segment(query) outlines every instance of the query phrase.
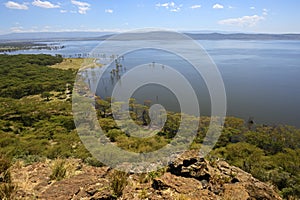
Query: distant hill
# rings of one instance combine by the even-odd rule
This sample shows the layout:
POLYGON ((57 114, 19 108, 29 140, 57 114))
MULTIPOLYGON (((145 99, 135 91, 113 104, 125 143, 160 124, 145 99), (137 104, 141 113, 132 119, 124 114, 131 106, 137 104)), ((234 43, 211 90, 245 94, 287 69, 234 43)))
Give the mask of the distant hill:
POLYGON ((109 35, 113 33, 111 32, 34 32, 32 33, 13 33, 2 35, 0 35, 0 41, 27 41, 38 41, 53 40, 62 39, 60 40, 73 39, 71 40, 86 38, 94 38, 101 37, 105 35, 109 35))
MULTIPOLYGON (((42 41, 65 40, 104 40, 117 33, 109 32, 36 32, 34 33, 12 33, 4 35, 0 35, 0 42, 22 41, 42 41)), ((262 34, 240 33, 210 33, 202 32, 200 33, 190 32, 188 33, 184 33, 188 36, 196 40, 300 40, 300 34, 262 34)), ((154 35, 159 32, 154 32, 153 31, 154 35)), ((128 38, 132 39, 132 35, 128 38)), ((123 38, 126 39, 125 35, 123 38)), ((156 36, 159 37, 159 35, 156 36)))
POLYGON ((194 39, 199 40, 300 40, 300 34, 255 34, 237 33, 228 34, 216 33, 201 33, 199 34, 187 33, 187 35, 194 39))

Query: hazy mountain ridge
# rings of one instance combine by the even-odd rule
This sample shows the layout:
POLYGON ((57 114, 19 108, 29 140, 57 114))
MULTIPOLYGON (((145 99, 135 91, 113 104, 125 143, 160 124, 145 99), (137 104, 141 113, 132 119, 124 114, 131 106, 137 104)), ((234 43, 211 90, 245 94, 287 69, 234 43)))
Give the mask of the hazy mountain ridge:
POLYGON ((258 34, 240 33, 225 34, 219 33, 197 34, 195 34, 187 33, 188 36, 194 39, 199 40, 300 40, 300 34, 258 34))
MULTIPOLYGON (((117 33, 109 32, 37 32, 33 33, 12 33, 4 35, 0 35, 0 42, 22 41, 37 41, 70 40, 104 40, 108 38, 117 33)), ((266 34, 262 33, 258 34, 248 33, 218 33, 184 33, 188 36, 196 40, 300 40, 300 34, 266 34)))

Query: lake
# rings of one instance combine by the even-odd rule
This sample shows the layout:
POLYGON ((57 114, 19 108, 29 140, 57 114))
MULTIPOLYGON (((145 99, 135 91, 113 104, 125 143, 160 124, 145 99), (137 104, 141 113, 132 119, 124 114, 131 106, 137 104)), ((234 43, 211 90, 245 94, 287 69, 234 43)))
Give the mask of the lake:
MULTIPOLYGON (((286 124, 300 127, 300 41, 244 41, 232 40, 202 41, 199 42, 209 54, 217 66, 222 76, 226 90, 227 100, 227 116, 233 116, 242 118, 246 120, 250 117, 253 117, 255 122, 272 125, 281 124, 286 124)), ((201 115, 209 115, 210 111, 209 107, 210 103, 207 89, 203 81, 200 76, 195 75, 185 62, 167 53, 159 53, 154 50, 148 49, 148 50, 130 53, 124 56, 124 60, 120 61, 123 66, 122 73, 124 74, 138 63, 150 63, 155 62, 153 66, 147 67, 158 67, 162 68, 164 63, 171 65, 185 75, 191 83, 201 101, 200 102, 201 115)), ((16 51, 11 54, 28 53, 34 53, 60 54, 66 57, 71 57, 86 56, 95 47, 100 43, 97 41, 58 41, 57 44, 66 46, 65 48, 56 50, 38 50, 16 51)), ((142 97, 162 104, 171 110, 176 110, 178 106, 178 102, 172 93, 166 88, 160 87, 156 85, 149 85, 137 90, 134 95, 138 100, 143 101, 142 97)), ((102 87, 97 87, 97 94, 108 97, 115 81, 111 79, 111 74, 107 70, 99 84, 102 87)))

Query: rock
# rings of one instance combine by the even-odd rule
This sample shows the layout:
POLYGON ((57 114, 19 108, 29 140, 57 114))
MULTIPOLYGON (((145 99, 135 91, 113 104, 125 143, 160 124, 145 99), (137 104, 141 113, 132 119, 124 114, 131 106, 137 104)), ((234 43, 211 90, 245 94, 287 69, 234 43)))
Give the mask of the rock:
POLYGON ((197 181, 198 180, 183 177, 172 175, 174 174, 169 173, 165 173, 162 177, 154 179, 153 182, 152 187, 157 190, 164 190, 170 188, 171 188, 177 192, 178 193, 187 194, 191 193, 195 193, 199 192, 202 188, 202 186, 201 182, 197 181))
POLYGON ((90 199, 113 199, 110 189, 109 181, 105 178, 102 177, 106 171, 102 169, 103 170, 95 170, 97 171, 92 170, 72 177, 61 181, 56 182, 39 196, 40 199, 52 199, 59 200, 74 199, 78 200, 84 197, 88 197, 90 199))
POLYGON ((223 197, 224 199, 239 200, 248 200, 250 197, 247 191, 243 186, 235 184, 225 184, 224 187, 223 197))
MULTIPOLYGON (((199 157, 197 152, 190 151, 183 154, 177 159, 169 164, 166 171, 155 177, 151 176, 135 174, 128 174, 127 185, 123 190, 122 195, 119 199, 128 199, 132 200, 147 199, 159 200, 166 199, 218 200, 228 199, 235 200, 250 200, 254 199, 275 200, 281 200, 280 196, 275 192, 271 186, 256 179, 249 174, 238 168, 230 165, 224 161, 217 161, 211 162, 199 157)), ((12 174, 13 182, 18 183, 18 189, 17 194, 20 199, 28 199, 81 200, 110 200, 117 199, 113 194, 111 187, 112 170, 107 167, 92 167, 82 163, 80 168, 75 168, 80 169, 80 173, 76 173, 72 176, 59 181, 50 181, 51 167, 50 163, 36 163, 25 167, 12 170, 12 174)))
POLYGON ((168 172, 178 177, 185 177, 188 179, 180 179, 173 177, 171 182, 170 178, 166 178, 166 174, 160 178, 156 180, 162 182, 159 184, 164 185, 164 190, 167 186, 175 190, 176 192, 184 194, 183 190, 188 190, 190 195, 193 194, 203 194, 203 190, 208 190, 207 194, 211 197, 206 196, 202 198, 209 198, 213 199, 217 198, 226 199, 266 199, 270 200, 281 199, 281 197, 268 185, 252 177, 251 174, 247 173, 236 167, 231 166, 224 161, 218 161, 211 163, 201 158, 197 158, 197 156, 191 152, 182 155, 178 160, 169 165, 168 172), (183 181, 192 188, 199 188, 198 184, 201 184, 202 190, 198 191, 189 190, 182 182, 183 181), (179 183, 176 186, 175 182, 179 183))

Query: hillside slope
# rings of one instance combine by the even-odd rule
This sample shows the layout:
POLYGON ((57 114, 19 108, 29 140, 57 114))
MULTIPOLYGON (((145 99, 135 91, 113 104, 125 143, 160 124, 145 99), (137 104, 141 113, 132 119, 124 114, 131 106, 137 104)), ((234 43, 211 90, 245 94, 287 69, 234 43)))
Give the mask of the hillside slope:
POLYGON ((53 181, 50 179, 51 171, 51 167, 54 161, 50 162, 37 163, 24 167, 18 167, 14 166, 12 172, 13 182, 18 183, 18 189, 16 198, 23 199, 30 199, 34 198, 41 199, 53 199, 57 200, 76 199, 172 199, 205 199, 209 200, 222 199, 240 200, 259 199, 281 199, 279 195, 268 185, 254 178, 249 174, 236 167, 231 166, 224 161, 210 161, 197 157, 195 152, 191 151, 186 153, 162 171, 145 174, 127 174, 122 178, 122 173, 118 172, 107 167, 94 167, 86 165, 77 160, 69 160, 65 162, 68 169, 69 177, 59 181, 53 181))

